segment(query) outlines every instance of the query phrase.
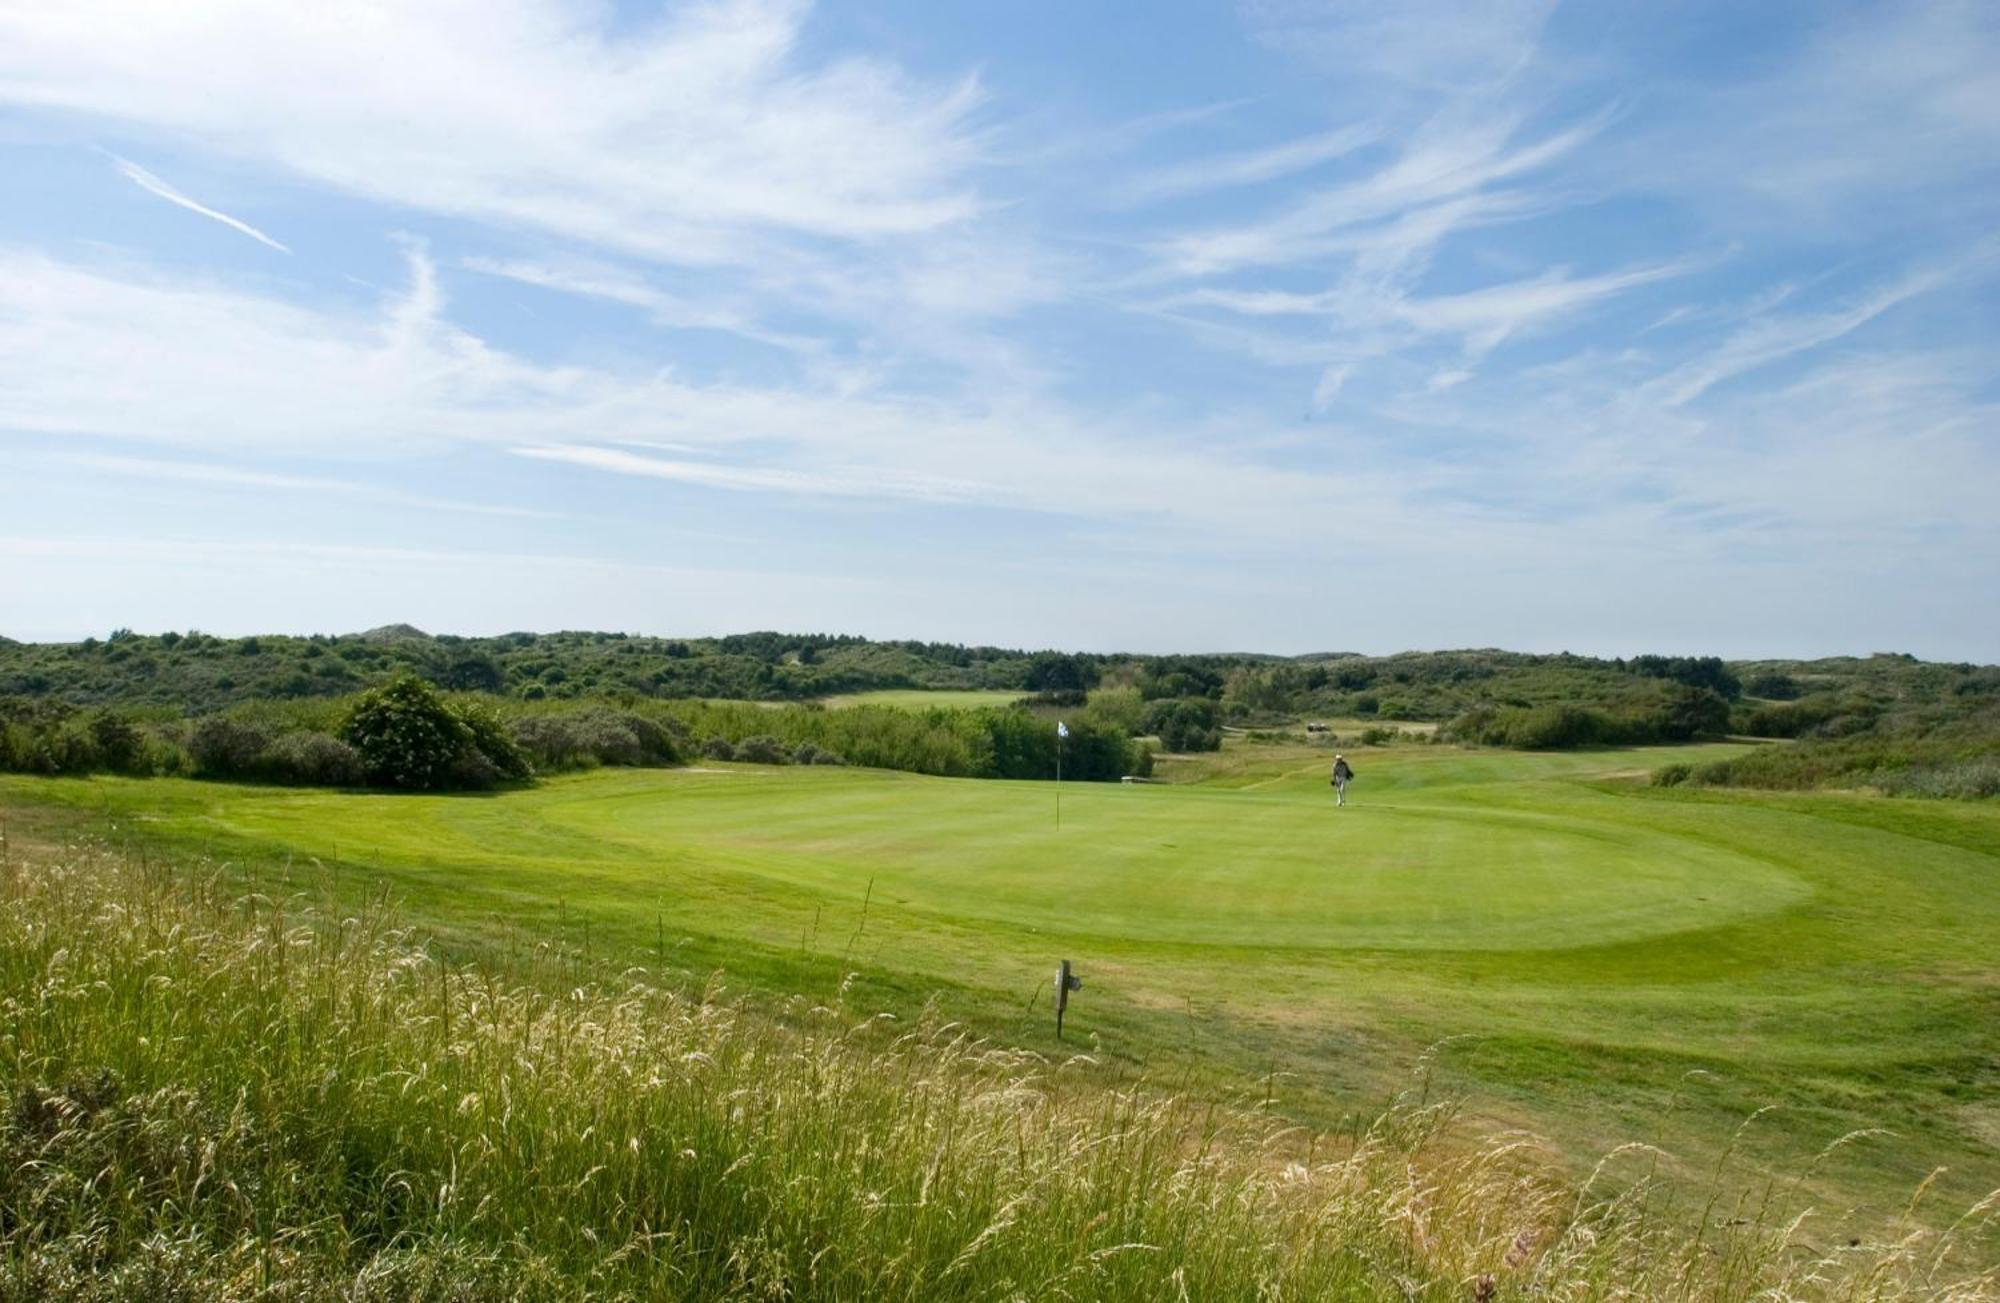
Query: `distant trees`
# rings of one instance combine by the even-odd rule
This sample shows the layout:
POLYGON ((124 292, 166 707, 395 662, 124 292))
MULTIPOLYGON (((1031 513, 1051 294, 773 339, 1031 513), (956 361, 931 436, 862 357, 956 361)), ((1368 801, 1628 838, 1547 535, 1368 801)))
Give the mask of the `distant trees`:
POLYGON ((1443 725, 1443 734, 1462 741, 1524 749, 1561 749, 1595 745, 1632 745, 1683 741, 1727 732, 1731 723, 1728 703, 1711 688, 1680 685, 1660 695, 1604 708, 1565 703, 1509 707, 1479 706, 1443 725))
POLYGON ((1728 664, 1715 657, 1642 656, 1628 661, 1479 649, 1366 657, 1344 652, 1292 659, 1229 654, 1113 657, 816 634, 756 633, 721 639, 673 640, 599 633, 508 634, 490 638, 434 637, 404 626, 362 635, 225 639, 195 631, 150 635, 119 629, 106 639, 42 645, 0 640, 0 769, 45 773, 189 774, 283 782, 384 782, 400 771, 452 786, 489 784, 536 769, 661 762, 690 757, 712 739, 732 756, 745 740, 768 735, 787 762, 819 754, 862 765, 941 775, 1050 777, 1055 757, 1050 711, 818 710, 816 696, 886 687, 1031 689, 1041 703, 1061 702, 1074 736, 1065 749, 1065 777, 1118 776, 1144 764, 1133 736, 1156 735, 1176 750, 1220 745, 1223 721, 1254 726, 1302 718, 1449 721, 1448 734, 1494 745, 1558 746, 1666 742, 1730 731, 1819 742, 1876 734, 1912 737, 1990 709, 2000 697, 2000 667, 1923 663, 1901 656, 1728 664), (356 691, 417 678, 471 738, 452 768, 370 768, 340 733, 356 691))
POLYGON ((1220 712, 1216 703, 1205 698, 1181 698, 1155 701, 1147 706, 1143 720, 1144 731, 1159 738, 1162 746, 1169 752, 1219 751, 1221 745, 1220 712))
POLYGON ((498 661, 489 653, 463 648, 453 653, 448 660, 441 675, 442 686, 457 691, 501 692, 505 685, 505 675, 498 661))
POLYGON ((1101 688, 1090 694, 1083 717, 1092 723, 1125 736, 1136 736, 1146 732, 1143 722, 1146 704, 1135 687, 1101 688))
POLYGON ((1750 696, 1775 701, 1793 701, 1803 694, 1801 686, 1793 676, 1780 671, 1765 671, 1752 675, 1744 684, 1744 692, 1750 696))
POLYGON ((1642 655, 1631 659, 1626 666, 1634 673, 1644 677, 1668 679, 1691 687, 1708 688, 1726 700, 1732 700, 1741 695, 1742 686, 1737 676, 1721 658, 1713 656, 1701 657, 1642 655))
POLYGON ((1086 692, 1100 682, 1100 671, 1094 658, 1084 654, 1067 654, 1046 651, 1036 653, 1029 658, 1023 685, 1030 691, 1041 693, 1086 692))
POLYGON ((1170 698, 1189 698, 1200 697, 1218 699, 1222 696, 1226 681, 1226 668, 1209 661, 1186 657, 1162 657, 1146 662, 1136 677, 1135 682, 1143 698, 1149 701, 1170 698))
POLYGON ((1730 725, 1730 711, 1728 703, 1718 691, 1708 686, 1684 686, 1670 696, 1655 714, 1660 741, 1685 741, 1704 736, 1715 736, 1728 733, 1730 725))

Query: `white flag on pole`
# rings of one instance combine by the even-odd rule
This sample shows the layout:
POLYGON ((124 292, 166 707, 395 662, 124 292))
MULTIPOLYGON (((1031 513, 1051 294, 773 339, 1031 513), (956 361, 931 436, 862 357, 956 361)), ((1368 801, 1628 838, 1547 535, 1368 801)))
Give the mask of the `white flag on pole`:
POLYGON ((1065 739, 1070 735, 1065 722, 1059 720, 1057 727, 1057 737, 1065 739))

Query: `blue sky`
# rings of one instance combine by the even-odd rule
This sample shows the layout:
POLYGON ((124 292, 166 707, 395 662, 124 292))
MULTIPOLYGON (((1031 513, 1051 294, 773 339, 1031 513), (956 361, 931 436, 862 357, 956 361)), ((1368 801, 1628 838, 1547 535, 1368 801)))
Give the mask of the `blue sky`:
POLYGON ((0 631, 29 639, 160 629, 343 631, 398 620, 461 633, 564 627, 698 634, 769 627, 1096 649, 1390 650, 1444 646, 1779 655, 1898 650, 1990 662, 2000 653, 2000 9, 1990 4, 1318 3, 601 5, 568 0, 450 0, 374 7, 82 0, 0 6, 0 631))

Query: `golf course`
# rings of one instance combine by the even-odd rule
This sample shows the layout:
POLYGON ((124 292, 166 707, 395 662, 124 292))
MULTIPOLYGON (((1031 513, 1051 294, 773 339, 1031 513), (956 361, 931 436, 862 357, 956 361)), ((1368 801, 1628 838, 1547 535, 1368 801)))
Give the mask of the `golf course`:
POLYGON ((2000 943, 2000 806, 1829 792, 1797 794, 1651 787, 1652 767, 1740 755, 1741 743, 1549 753, 1407 743, 1348 751, 1357 773, 1348 808, 1334 808, 1323 745, 1232 737, 1220 753, 1162 764, 1167 781, 1123 785, 950 779, 876 770, 716 764, 596 770, 482 794, 371 794, 178 779, 0 777, 0 808, 20 839, 92 832, 142 853, 225 867, 265 894, 388 895, 451 952, 499 963, 548 943, 613 972, 634 966, 761 1000, 803 995, 911 1018, 929 1003, 993 1041, 1057 1055, 1048 984, 1057 960, 1070 959, 1086 983, 1070 1002, 1066 1042, 1104 1074, 1258 1096, 1283 1114, 1329 1128, 1423 1079, 1486 1128, 1523 1127, 1546 1139, 1552 1159, 1580 1174, 1621 1144, 1659 1146, 1627 1160, 1744 1189, 1779 1180, 1840 1222, 1898 1212, 1939 1167, 1918 1217, 1954 1215, 2000 1183, 2000 997, 1990 962, 2000 943))

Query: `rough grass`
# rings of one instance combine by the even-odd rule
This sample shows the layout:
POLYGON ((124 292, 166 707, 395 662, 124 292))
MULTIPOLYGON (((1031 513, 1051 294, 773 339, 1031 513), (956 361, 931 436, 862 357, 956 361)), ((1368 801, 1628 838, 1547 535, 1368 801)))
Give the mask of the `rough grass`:
POLYGON ((1212 1105, 1137 1085, 1103 1090, 1060 1061, 989 1045, 934 1015, 907 1026, 833 1000, 769 1020, 715 995, 665 992, 639 970, 607 978, 544 946, 517 972, 445 966, 379 909, 321 910, 298 898, 229 895, 222 879, 76 850, 6 865, 0 908, 0 1293, 12 1298, 759 1298, 846 1299, 1661 1298, 1992 1299, 1997 1276, 1965 1252, 1996 1199, 1942 1233, 1893 1224, 1860 1243, 1827 1245, 1789 1215, 1782 1187, 1751 1203, 1672 1208, 1648 1181, 1562 1185, 1522 1136, 1450 1144, 1450 1110, 1410 1095, 1346 1136, 1311 1135, 1262 1115, 1250 1101, 1212 1105))

